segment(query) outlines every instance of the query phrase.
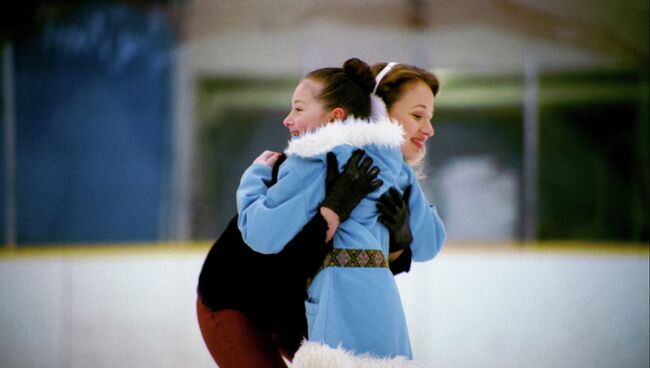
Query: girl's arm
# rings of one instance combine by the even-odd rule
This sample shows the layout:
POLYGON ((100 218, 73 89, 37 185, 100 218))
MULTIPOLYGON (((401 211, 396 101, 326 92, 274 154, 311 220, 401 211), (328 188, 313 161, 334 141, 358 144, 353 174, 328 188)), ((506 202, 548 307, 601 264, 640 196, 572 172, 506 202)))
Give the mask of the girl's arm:
POLYGON ((269 188, 267 184, 271 179, 270 167, 258 164, 252 165, 243 175, 237 194, 237 201, 239 218, 238 225, 243 238, 253 250, 266 254, 279 252, 318 211, 330 226, 327 236, 330 240, 339 223, 347 218, 350 212, 362 199, 382 185, 382 181, 377 178, 380 169, 372 166, 372 159, 364 156, 364 150, 356 150, 344 166, 343 171, 339 174, 336 156, 332 153, 327 154, 327 176, 324 171, 320 161, 314 160, 306 161, 295 157, 289 159, 281 167, 277 182, 269 188), (324 201, 322 192, 326 193, 324 201))
MULTIPOLYGON (((305 183, 299 175, 291 168, 291 161, 289 158, 281 167, 277 182, 269 188, 267 184, 271 178, 271 167, 264 165, 254 164, 244 172, 237 192, 238 226, 245 242, 255 251, 265 254, 278 253, 302 228, 316 213, 317 204, 322 200, 323 190, 316 185, 316 180, 323 180, 323 175, 318 176, 311 182, 305 183), (313 193, 309 197, 306 193, 313 193)), ((324 172, 322 168, 316 171, 324 172)))

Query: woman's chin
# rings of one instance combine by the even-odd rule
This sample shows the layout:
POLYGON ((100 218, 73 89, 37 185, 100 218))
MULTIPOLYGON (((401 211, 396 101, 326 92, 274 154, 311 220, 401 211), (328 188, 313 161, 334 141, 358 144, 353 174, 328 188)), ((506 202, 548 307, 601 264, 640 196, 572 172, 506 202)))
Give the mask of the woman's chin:
POLYGON ((409 149, 403 149, 402 152, 405 161, 409 163, 414 163, 418 162, 423 158, 424 154, 424 150, 421 150, 415 147, 409 147, 409 149))

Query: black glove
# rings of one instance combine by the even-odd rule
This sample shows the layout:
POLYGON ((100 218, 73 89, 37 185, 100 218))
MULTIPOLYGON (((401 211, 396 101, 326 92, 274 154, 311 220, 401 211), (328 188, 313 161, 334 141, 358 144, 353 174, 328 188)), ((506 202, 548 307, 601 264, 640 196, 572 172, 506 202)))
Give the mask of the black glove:
POLYGON ((359 165, 359 162, 366 152, 361 149, 354 151, 340 174, 338 171, 338 162, 335 155, 331 152, 327 154, 328 167, 326 181, 326 196, 321 206, 329 208, 338 215, 341 223, 347 220, 352 210, 357 206, 360 201, 383 184, 382 180, 376 178, 380 171, 378 167, 370 167, 374 161, 369 157, 365 157, 359 165))
POLYGON ((406 247, 403 251, 398 257, 398 258, 394 260, 389 262, 389 268, 394 276, 403 272, 409 272, 411 267, 412 259, 412 252, 410 247, 406 247))
POLYGON ((412 187, 408 186, 405 190, 403 195, 399 194, 398 190, 392 187, 380 197, 377 207, 380 213, 379 221, 387 227, 389 231, 390 240, 389 247, 389 252, 399 251, 408 248, 413 240, 409 225, 409 218, 408 201, 412 187))

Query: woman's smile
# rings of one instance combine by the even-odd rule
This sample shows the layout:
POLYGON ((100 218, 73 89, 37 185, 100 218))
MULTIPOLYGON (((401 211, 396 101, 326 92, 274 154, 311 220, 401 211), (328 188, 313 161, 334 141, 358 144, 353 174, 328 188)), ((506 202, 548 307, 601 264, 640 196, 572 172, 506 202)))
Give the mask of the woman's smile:
POLYGON ((411 139, 412 142, 420 151, 423 150, 426 142, 426 138, 425 137, 421 138, 414 137, 412 138, 411 139))

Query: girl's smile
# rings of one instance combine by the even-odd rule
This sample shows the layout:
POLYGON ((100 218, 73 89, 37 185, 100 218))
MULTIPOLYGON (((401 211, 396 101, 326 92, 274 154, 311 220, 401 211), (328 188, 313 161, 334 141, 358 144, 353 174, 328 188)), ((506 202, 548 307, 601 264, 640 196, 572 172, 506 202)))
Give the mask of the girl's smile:
POLYGON ((291 137, 296 137, 319 127, 330 120, 329 111, 318 97, 323 89, 323 85, 321 82, 308 78, 302 80, 295 89, 292 99, 292 109, 284 121, 283 124, 289 129, 291 137))

